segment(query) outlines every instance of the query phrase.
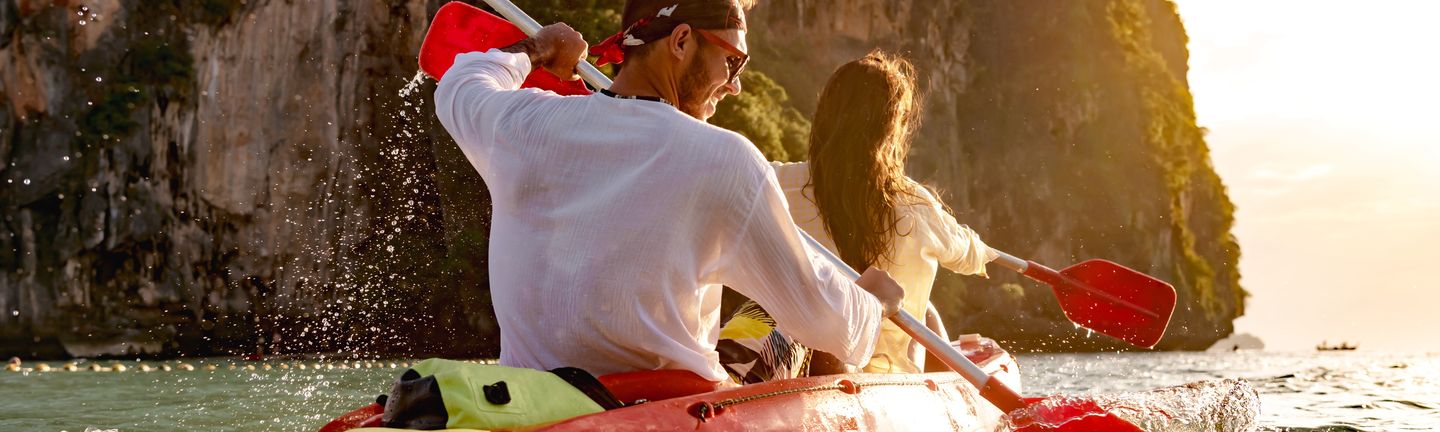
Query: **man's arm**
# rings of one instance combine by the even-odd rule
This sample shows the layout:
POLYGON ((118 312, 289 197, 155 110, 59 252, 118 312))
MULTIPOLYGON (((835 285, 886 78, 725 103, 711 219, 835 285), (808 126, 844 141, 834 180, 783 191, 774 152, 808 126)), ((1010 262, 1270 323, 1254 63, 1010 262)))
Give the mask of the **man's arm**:
POLYGON ((499 50, 503 52, 527 54, 531 64, 545 69, 558 77, 574 80, 579 79, 576 68, 581 61, 585 61, 588 50, 588 45, 580 34, 564 23, 556 23, 543 28, 533 36, 510 46, 499 50))
POLYGON ((442 76, 435 92, 436 112, 438 119, 473 163, 484 172, 483 165, 488 159, 489 145, 493 144, 502 119, 512 120, 518 116, 523 117, 527 107, 533 107, 538 100, 556 96, 541 92, 517 92, 534 64, 552 71, 568 71, 557 76, 571 76, 587 46, 579 34, 564 24, 554 24, 545 27, 533 37, 499 50, 465 53, 457 56, 454 65, 442 76))
POLYGON ((760 304, 776 320, 779 330, 812 348, 833 354, 845 363, 854 366, 863 366, 872 355, 880 324, 898 309, 903 290, 884 271, 868 270, 858 286, 804 243, 786 208, 783 195, 772 173, 767 170, 768 177, 763 183, 734 243, 730 244, 728 259, 721 264, 722 282, 760 304))

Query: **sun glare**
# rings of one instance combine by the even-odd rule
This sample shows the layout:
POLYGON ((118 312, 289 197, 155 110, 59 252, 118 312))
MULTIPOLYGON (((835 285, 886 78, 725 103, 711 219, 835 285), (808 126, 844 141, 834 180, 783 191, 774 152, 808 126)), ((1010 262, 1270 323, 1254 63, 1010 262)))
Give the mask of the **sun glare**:
POLYGON ((1324 339, 1350 338, 1377 349, 1440 349, 1432 336, 1430 346, 1415 346, 1417 329, 1440 328, 1436 314, 1396 314, 1392 312, 1440 302, 1440 287, 1422 287, 1429 278, 1416 269, 1440 260, 1440 221, 1440 129, 1432 126, 1440 114, 1440 58, 1434 54, 1440 31, 1432 22, 1440 13, 1440 2, 1409 0, 1366 2, 1294 1, 1181 0, 1177 2, 1190 39, 1190 82, 1200 125, 1210 129, 1208 137, 1215 164, 1237 206, 1235 231, 1242 248, 1242 283, 1252 294, 1245 317, 1237 322, 1237 332, 1254 332, 1275 348, 1305 349, 1324 339))

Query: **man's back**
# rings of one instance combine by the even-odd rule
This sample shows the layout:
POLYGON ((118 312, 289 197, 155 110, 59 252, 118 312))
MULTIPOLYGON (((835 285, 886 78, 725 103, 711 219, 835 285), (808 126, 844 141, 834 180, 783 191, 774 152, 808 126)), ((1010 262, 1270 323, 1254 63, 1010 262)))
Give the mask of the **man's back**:
MULTIPOLYGON (((532 91, 508 91, 529 68, 521 56, 494 52, 461 55, 436 92, 438 116, 490 187, 494 209, 490 242, 490 274, 493 300, 502 333, 502 364, 535 368, 580 367, 597 374, 650 369, 688 369, 716 381, 725 377, 714 354, 721 284, 729 284, 800 322, 813 318, 819 332, 855 333, 847 327, 878 324, 837 322, 833 315, 875 316, 876 302, 854 287, 838 285, 832 268, 815 269, 803 252, 771 172, 762 157, 743 137, 702 123, 661 102, 612 98, 607 96, 563 97, 532 91)), ((830 346, 843 352, 867 350, 872 334, 830 346)))

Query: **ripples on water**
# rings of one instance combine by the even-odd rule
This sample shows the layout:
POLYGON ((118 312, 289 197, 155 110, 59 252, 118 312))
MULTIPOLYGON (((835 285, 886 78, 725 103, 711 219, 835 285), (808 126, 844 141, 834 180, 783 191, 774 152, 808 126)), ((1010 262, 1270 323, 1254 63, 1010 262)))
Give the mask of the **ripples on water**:
MULTIPOLYGON (((1320 353, 1241 352, 1231 353, 1020 354, 1026 396, 1077 395, 1142 410, 1120 409, 1119 414, 1151 429, 1223 431, 1249 428, 1264 431, 1440 431, 1440 354, 1320 353), (1244 395, 1253 390, 1259 393, 1259 418, 1240 412, 1250 408, 1244 395), (1168 413, 1170 418, 1154 417, 1155 411, 1168 413)), ((83 431, 89 430, 148 431, 313 431, 331 418, 367 403, 385 389, 402 368, 346 361, 345 366, 308 362, 303 370, 293 361, 264 370, 264 363, 214 359, 184 361, 196 370, 182 370, 180 362, 144 362, 153 370, 146 373, 138 362, 120 362, 126 370, 113 371, 114 361, 77 362, 78 371, 1 372, 0 431, 83 431), (90 365, 112 370, 91 372, 90 365)), ((56 370, 65 362, 47 362, 56 370)))
MULTIPOLYGON (((262 369, 265 363, 207 359, 182 362, 144 362, 155 370, 143 373, 138 362, 121 362, 126 371, 89 371, 90 364, 112 369, 116 361, 78 362, 79 371, 69 372, 58 369, 47 372, 0 372, 0 385, 6 400, 0 403, 0 431, 57 431, 116 430, 120 432, 143 431, 314 431, 330 419, 367 403, 386 388, 402 368, 390 368, 388 363, 355 369, 353 362, 345 363, 345 370, 337 367, 340 363, 307 363, 303 371, 297 362, 286 362, 287 369, 280 369, 275 362, 270 370, 262 369), (195 370, 183 370, 181 364, 192 366, 195 370), (215 370, 206 370, 209 365, 216 366, 215 370), (169 372, 159 369, 169 365, 169 372)), ((47 362, 53 368, 65 362, 47 362)))
MULTIPOLYGON (((1223 392, 1232 389, 1225 379, 1243 379, 1259 393, 1260 405, 1256 428, 1262 431, 1440 431, 1440 354, 1398 354, 1355 352, 1315 353, 1279 353, 1242 351, 1233 353, 1160 353, 1019 355, 1026 396, 1062 394, 1096 393, 1122 398, 1141 397, 1151 401, 1178 402, 1155 396, 1152 389, 1190 384, 1210 387, 1207 396, 1191 400, 1190 406, 1205 405, 1237 407, 1233 399, 1227 403, 1223 392)), ((1163 424, 1163 430, 1230 430, 1239 425, 1223 423, 1234 416, 1219 416, 1220 424, 1185 426, 1159 421, 1153 416, 1119 413, 1146 427, 1163 424)))

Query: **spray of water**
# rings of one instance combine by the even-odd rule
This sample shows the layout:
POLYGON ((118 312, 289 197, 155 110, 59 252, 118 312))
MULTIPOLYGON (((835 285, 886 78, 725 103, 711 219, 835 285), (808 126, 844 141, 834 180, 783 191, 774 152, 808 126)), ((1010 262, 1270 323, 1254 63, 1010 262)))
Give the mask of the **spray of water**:
POLYGON ((1059 428, 1067 423, 1083 418, 1076 415, 1076 407, 1092 415, 1112 414, 1129 421, 1147 431, 1174 431, 1237 432, 1254 430, 1260 410, 1259 393, 1246 380, 1224 379, 1196 382, 1184 385, 1139 392, 1074 396, 1058 396, 1045 399, 1005 417, 1002 431, 1017 431, 1028 427, 1059 428))
POLYGON ((407 108, 411 105, 408 101, 410 96, 419 90, 420 86, 424 83, 426 76, 423 70, 417 70, 416 73, 399 92, 400 99, 407 100, 406 104, 407 108))

